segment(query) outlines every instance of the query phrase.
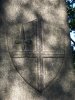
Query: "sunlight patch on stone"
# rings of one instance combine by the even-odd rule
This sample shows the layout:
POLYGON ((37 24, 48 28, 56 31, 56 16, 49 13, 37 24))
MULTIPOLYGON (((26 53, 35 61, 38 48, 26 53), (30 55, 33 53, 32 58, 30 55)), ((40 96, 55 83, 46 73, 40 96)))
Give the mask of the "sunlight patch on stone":
POLYGON ((57 44, 57 37, 55 35, 51 35, 48 39, 48 41, 47 39, 48 43, 54 46, 58 45, 57 44))
POLYGON ((34 21, 32 20, 36 19, 36 17, 32 11, 31 9, 26 9, 22 8, 21 10, 23 15, 23 20, 28 21, 26 22, 34 21))
POLYGON ((15 21, 17 17, 20 13, 20 6, 16 5, 7 5, 5 9, 6 13, 6 17, 8 21, 15 21))
POLYGON ((66 22, 66 20, 67 16, 65 6, 64 8, 61 4, 60 9, 58 7, 57 11, 58 18, 59 20, 57 21, 61 24, 65 24, 66 22))
POLYGON ((13 58, 13 59, 17 66, 24 66, 25 61, 24 58, 13 58))
POLYGON ((25 4, 30 0, 11 0, 9 1, 13 4, 17 4, 22 5, 20 4, 25 4))
MULTIPOLYGON (((28 98, 29 98, 30 100, 31 96, 30 94, 29 97, 26 96, 28 95, 26 95, 28 91, 26 87, 24 92, 23 86, 24 85, 19 83, 15 80, 13 84, 13 86, 11 86, 9 94, 11 95, 6 96, 8 97, 4 99, 7 100, 26 100, 24 99, 28 98)), ((27 99, 27 100, 28 100, 29 99, 27 99)))

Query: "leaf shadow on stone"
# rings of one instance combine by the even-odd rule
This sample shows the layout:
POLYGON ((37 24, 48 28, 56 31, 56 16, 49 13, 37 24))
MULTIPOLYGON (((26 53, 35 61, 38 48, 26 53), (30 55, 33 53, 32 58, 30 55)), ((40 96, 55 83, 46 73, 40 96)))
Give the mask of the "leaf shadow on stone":
MULTIPOLYGON (((52 84, 50 83, 48 83, 52 85, 48 85, 48 87, 43 91, 39 91, 40 90, 35 89, 36 91, 35 90, 36 94, 37 97, 38 96, 42 95, 45 99, 45 100, 64 100, 62 99, 63 97, 66 98, 68 99, 63 99, 65 100, 74 100, 74 97, 73 99, 71 92, 70 94, 70 90, 69 92, 65 92, 61 86, 60 85, 58 81, 60 80, 56 81, 52 84), (39 92, 38 93, 38 95, 37 95, 37 91, 39 92)), ((34 60, 31 64, 31 60, 30 60, 26 61, 26 62, 24 66, 27 66, 27 70, 29 70, 29 73, 28 78, 30 82, 28 82, 28 83, 30 86, 32 82, 32 85, 34 81, 32 80, 35 80, 36 76, 36 75, 37 74, 33 73, 34 65, 34 60)), ((12 76, 16 75, 17 72, 14 70, 10 68, 10 70, 8 70, 8 80, 11 82, 12 81, 10 88, 11 88, 11 85, 12 87, 14 80, 15 82, 15 78, 12 76), (10 75, 10 71, 11 73, 14 75, 10 75)), ((39 14, 37 13, 39 12, 34 12, 38 20, 39 31, 41 32, 41 30, 43 26, 43 25, 45 22, 41 15, 39 14), (42 23, 43 24, 40 23, 41 21, 42 23)), ((28 47, 27 45, 26 48, 27 49, 31 49, 32 51, 32 56, 33 54, 35 59, 36 57, 36 56, 33 51, 34 46, 33 48, 33 42, 33 41, 35 37, 35 33, 32 38, 32 42, 30 43, 26 43, 32 45, 32 46, 28 47)), ((66 65, 59 74, 60 78, 63 78, 65 73, 65 76, 67 71, 68 69, 68 65, 66 69, 66 65)), ((28 32, 31 33, 29 31, 25 31, 25 34, 28 34, 28 32)), ((26 53, 24 53, 24 56, 28 56, 28 54, 26 53)), ((46 62, 46 65, 49 66, 49 62, 46 62)), ((41 35, 39 32, 40 36, 39 38, 41 41, 41 35)), ((59 48, 58 45, 56 50, 54 47, 55 51, 59 48)), ((48 30, 46 30, 45 29, 45 33, 47 31, 48 34, 48 30)), ((3 60, 1 56, 0 60, 1 58, 1 62, 3 60)), ((0 52, 3 51, 2 47, 0 52)), ((21 17, 20 15, 18 19, 20 20, 20 16, 21 17)), ((18 66, 16 64, 13 65, 18 66)), ((47 70, 49 70, 48 67, 47 70)), ((19 69, 18 69, 16 70, 21 70, 19 69)), ((24 37, 23 39, 25 40, 24 37)), ((2 52, 1 54, 3 55, 2 52)), ((20 66, 19 68, 21 68, 20 66)), ((33 88, 35 88, 34 86, 33 88)), ((32 95, 34 95, 33 93, 32 95)))

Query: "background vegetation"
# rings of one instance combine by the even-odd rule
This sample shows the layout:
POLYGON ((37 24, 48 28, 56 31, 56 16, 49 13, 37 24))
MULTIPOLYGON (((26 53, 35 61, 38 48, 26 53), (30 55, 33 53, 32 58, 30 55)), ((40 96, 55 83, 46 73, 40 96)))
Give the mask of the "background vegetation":
POLYGON ((67 7, 68 17, 68 21, 70 32, 71 33, 73 33, 71 35, 74 35, 74 36, 72 36, 73 38, 71 38, 71 46, 73 57, 74 69, 75 67, 75 48, 74 50, 75 46, 75 38, 74 37, 75 35, 75 0, 66 0, 67 7))

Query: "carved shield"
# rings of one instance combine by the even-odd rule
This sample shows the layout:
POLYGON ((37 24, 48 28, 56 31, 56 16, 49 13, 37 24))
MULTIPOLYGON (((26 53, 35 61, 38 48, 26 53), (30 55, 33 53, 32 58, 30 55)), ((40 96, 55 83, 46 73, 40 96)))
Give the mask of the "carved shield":
POLYGON ((43 21, 38 20, 34 20, 34 21, 26 23, 21 23, 8 25, 8 29, 7 42, 8 50, 13 64, 16 69, 23 79, 30 85, 37 90, 42 91, 44 89, 55 79, 59 72, 62 67, 63 65, 64 67, 64 63, 65 45, 64 34, 62 33, 61 28, 51 25, 47 27, 50 27, 46 31, 44 27, 46 27, 43 21))

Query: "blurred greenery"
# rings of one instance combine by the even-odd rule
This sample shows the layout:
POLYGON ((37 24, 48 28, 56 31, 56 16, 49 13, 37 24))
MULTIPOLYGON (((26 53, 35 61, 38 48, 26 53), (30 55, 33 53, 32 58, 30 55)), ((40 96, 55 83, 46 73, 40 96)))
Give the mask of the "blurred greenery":
POLYGON ((67 7, 68 19, 69 27, 71 31, 74 30, 75 30, 75 7, 72 5, 75 3, 74 0, 66 0, 67 7))
MULTIPOLYGON (((68 18, 68 22, 70 30, 70 32, 75 31, 75 1, 73 0, 66 0, 67 8, 68 18)), ((75 42, 71 39, 71 41, 72 41, 74 45, 72 46, 71 46, 73 58, 74 70, 75 68, 75 50, 73 50, 73 46, 75 46, 75 42)))

